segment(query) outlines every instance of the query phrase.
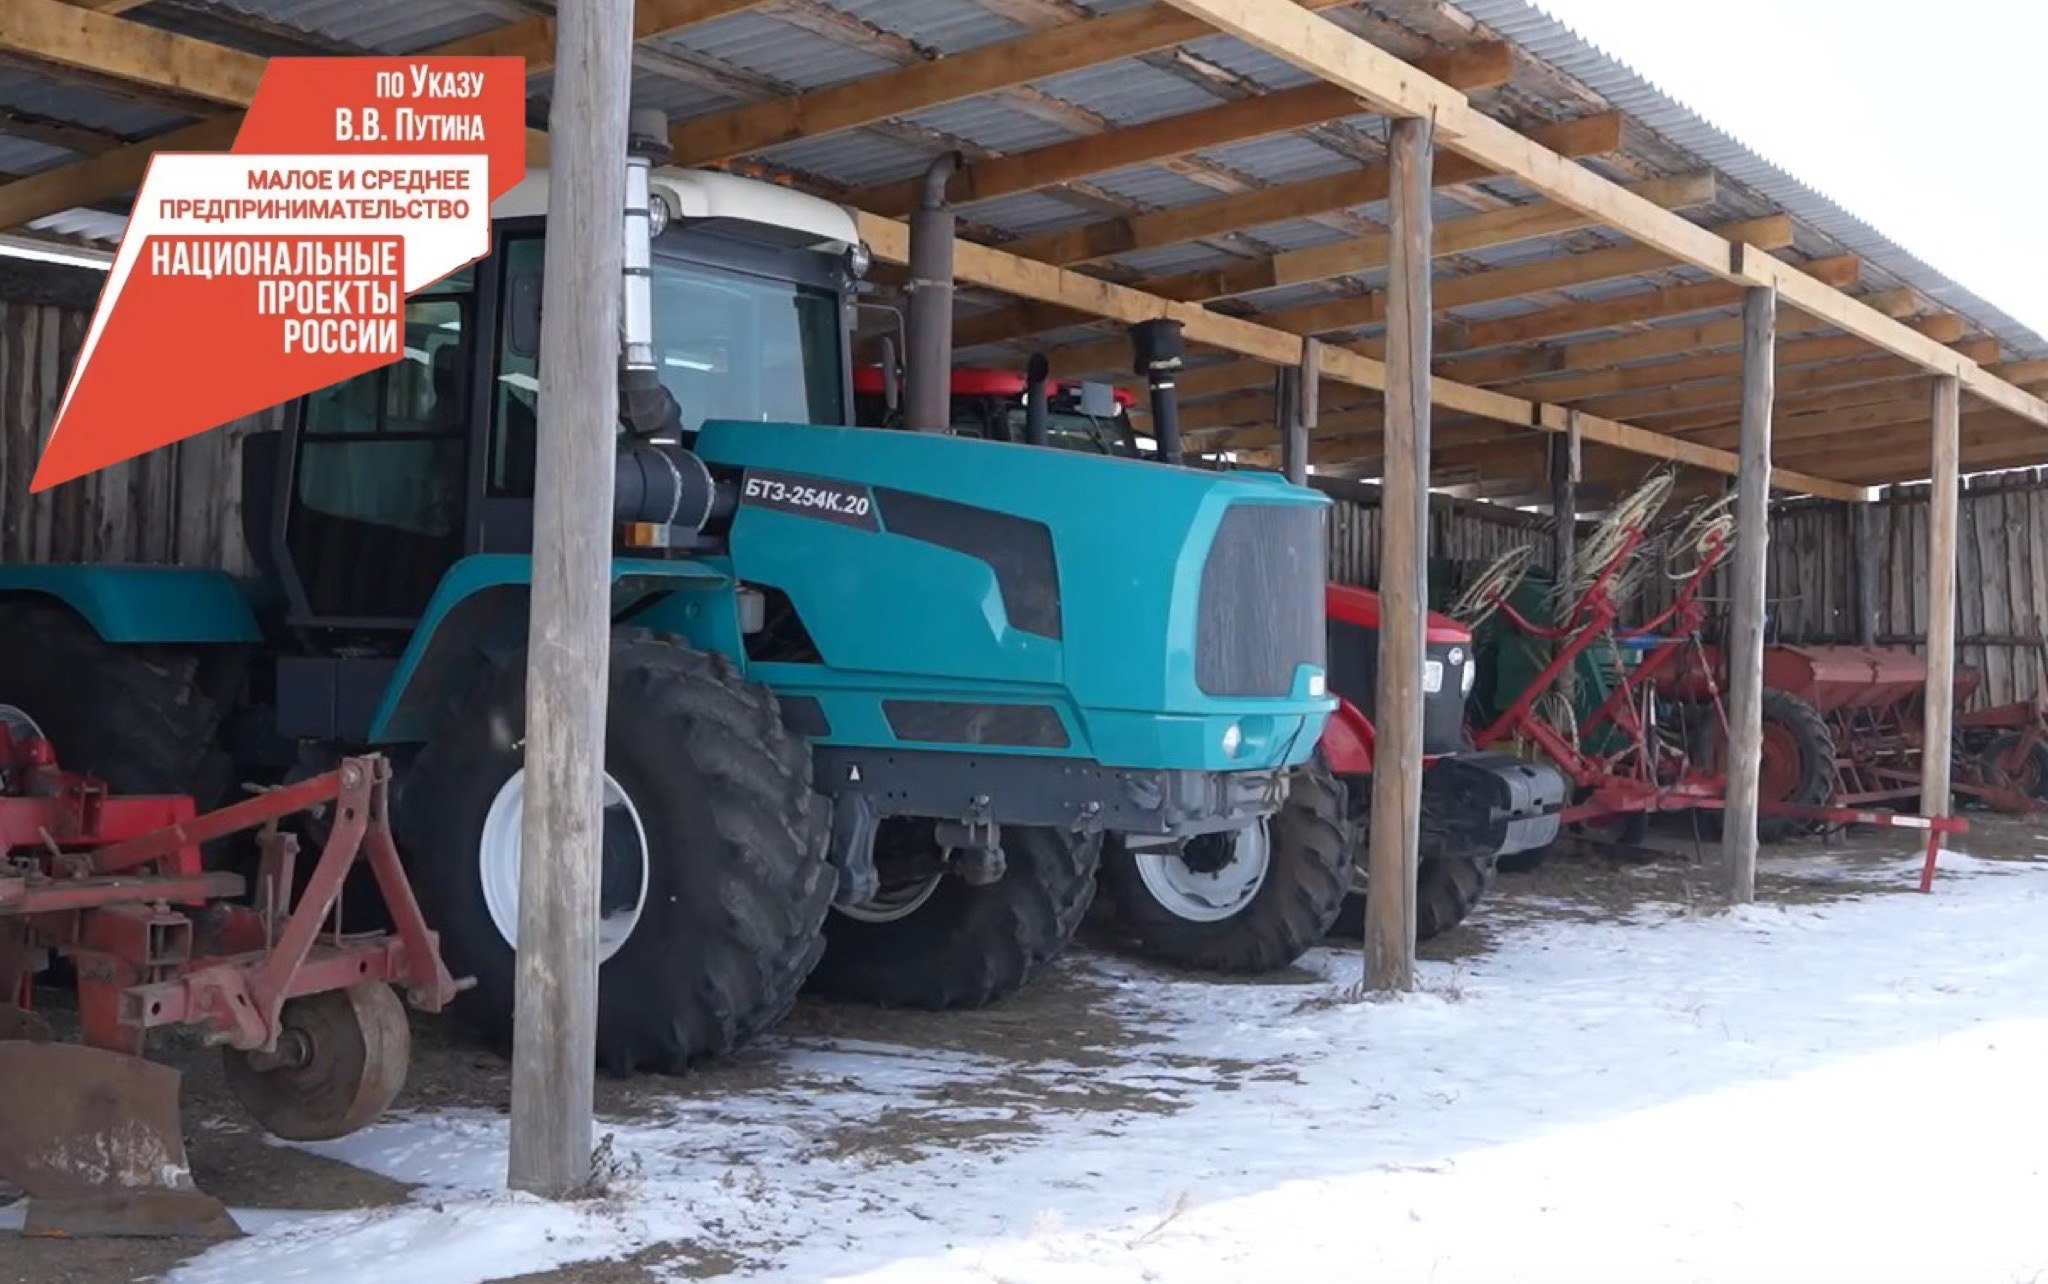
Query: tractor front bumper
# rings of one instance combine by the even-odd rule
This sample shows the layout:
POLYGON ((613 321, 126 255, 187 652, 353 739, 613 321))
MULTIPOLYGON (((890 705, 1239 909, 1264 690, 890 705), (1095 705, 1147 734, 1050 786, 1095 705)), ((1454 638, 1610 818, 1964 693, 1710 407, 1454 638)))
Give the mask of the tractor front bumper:
POLYGON ((1288 768, 1276 767, 1234 771, 1111 768, 1089 760, 1064 757, 849 748, 819 744, 813 749, 817 788, 842 808, 858 796, 875 817, 906 816, 1002 825, 1047 826, 1078 832, 1104 831, 1181 838, 1238 828, 1276 810, 1285 796, 1288 768))
POLYGON ((1474 752, 1447 756, 1431 762, 1423 777, 1423 808, 1428 824, 1461 854, 1475 857, 1502 856, 1544 848, 1556 839, 1566 795, 1566 778, 1553 766, 1497 752, 1474 752))

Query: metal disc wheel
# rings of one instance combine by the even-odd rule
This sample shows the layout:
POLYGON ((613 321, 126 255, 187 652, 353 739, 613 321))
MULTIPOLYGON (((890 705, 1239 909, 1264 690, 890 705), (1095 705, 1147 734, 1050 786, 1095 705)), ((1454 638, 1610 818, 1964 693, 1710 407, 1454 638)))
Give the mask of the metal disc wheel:
POLYGON ((410 1058, 410 1027, 405 1007, 391 987, 381 982, 362 982, 343 990, 333 990, 291 999, 283 1005, 276 1051, 269 1053, 224 1049, 225 1080, 238 1100, 267 1131, 285 1140, 312 1141, 338 1139, 366 1126, 388 1107, 404 1083, 410 1058))
POLYGON ((1191 839, 1179 850, 1155 849, 1132 852, 1132 861, 1143 885, 1162 908, 1179 918, 1193 922, 1216 922, 1231 918, 1249 904, 1264 883, 1270 864, 1270 841, 1266 821, 1245 826, 1232 834, 1210 834, 1191 839))
POLYGON ((877 924, 894 922, 908 917, 926 904, 937 890, 945 874, 939 873, 920 878, 914 878, 883 886, 874 898, 861 904, 836 907, 838 912, 858 921, 877 924))
MULTIPOLYGON (((634 802, 618 782, 605 773, 601 843, 600 918, 598 929, 598 963, 608 962, 630 939, 644 909, 649 881, 649 847, 645 826, 634 802)), ((505 942, 516 948, 524 803, 524 769, 515 771, 499 790, 486 815, 478 844, 480 884, 490 918, 505 942)))
POLYGON ((2036 800, 2048 800, 2048 745, 2038 741, 2028 747, 2023 744, 2025 738, 2017 732, 2003 732, 1990 742, 1980 756, 1978 762, 1980 773, 1987 783, 2005 786, 2036 800))
POLYGON ((14 705, 0 703, 0 727, 4 727, 15 740, 44 739, 43 732, 36 722, 28 713, 14 705))

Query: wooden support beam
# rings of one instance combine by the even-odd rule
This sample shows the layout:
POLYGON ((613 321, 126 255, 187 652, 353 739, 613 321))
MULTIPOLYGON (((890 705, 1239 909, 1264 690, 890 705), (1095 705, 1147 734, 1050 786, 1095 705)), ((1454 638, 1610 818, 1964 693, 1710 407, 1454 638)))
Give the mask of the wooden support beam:
MULTIPOLYGON (((1187 303, 1162 299, 1131 288, 1034 261, 991 247, 963 241, 956 245, 957 280, 1127 324, 1160 316, 1181 320, 1188 343, 1234 352, 1271 365, 1300 362, 1304 338, 1187 303)), ((1431 394, 1437 406, 1516 425, 1557 430, 1563 409, 1437 378, 1431 382, 1431 394)), ((1724 472, 1735 470, 1734 454, 1704 448, 1607 419, 1584 417, 1581 425, 1587 439, 1660 458, 1669 458, 1724 472)), ((1386 387, 1386 367, 1382 362, 1342 349, 1326 347, 1322 357, 1325 380, 1378 391, 1386 387)), ((864 213, 857 216, 861 233, 878 260, 900 263, 908 261, 908 229, 903 223, 864 213)), ((1863 490, 1820 477, 1780 471, 1777 482, 1784 489, 1847 499, 1864 499, 1863 490)))
MULTIPOLYGON (((1068 183, 1131 166, 1165 161, 1201 150, 1303 128, 1361 112, 1357 98, 1339 88, 1318 82, 1011 154, 975 160, 958 171, 949 185, 950 200, 962 206, 1068 183)), ((1423 58, 1417 65, 1466 91, 1490 88, 1506 82, 1513 75, 1513 61, 1506 43, 1488 42, 1423 58)), ((892 217, 909 213, 918 201, 920 180, 912 179, 860 189, 851 199, 856 206, 892 217)))
MULTIPOLYGON (((1433 282, 1433 303, 1438 311, 1637 275, 1671 266, 1662 255, 1631 246, 1567 256, 1530 265, 1480 272, 1433 282)), ((1384 319, 1384 295, 1375 292, 1253 314, 1256 321, 1296 334, 1321 335, 1378 323, 1384 319)), ((1068 345, 1048 353, 1055 374, 1066 379, 1120 370, 1128 365, 1125 351, 1113 342, 1068 345)), ((1187 396, 1261 386, 1266 375, 1253 363, 1238 363, 1187 372, 1180 385, 1187 396)), ((1789 218, 1771 217, 1721 226, 1720 232, 1768 248, 1784 248, 1792 244, 1793 232, 1789 218)))
POLYGON ((1854 636, 1856 644, 1867 647, 1877 645, 1881 606, 1879 587, 1879 570, 1884 551, 1879 547, 1876 529, 1876 508, 1872 505, 1851 505, 1848 512, 1851 523, 1855 613, 1854 636))
MULTIPOLYGON (((1371 204, 1387 197, 1388 173, 1385 166, 1367 166, 1338 174, 1265 188, 1215 200, 1151 211, 1070 229, 1021 238, 1006 247, 1023 256, 1069 266, 1092 262, 1122 254, 1220 236, 1273 223, 1371 204)), ((1615 151, 1620 145, 1619 119, 1611 113, 1538 129, 1532 135, 1579 156, 1615 151)), ((1489 177, 1492 171, 1468 162, 1440 164, 1432 179, 1445 187, 1489 177)))
POLYGON ((1427 561, 1428 556, 1431 388, 1431 127, 1426 119, 1402 118, 1390 126, 1392 260, 1389 267, 1386 466, 1382 491, 1379 584, 1380 624, 1364 946, 1364 985, 1375 992, 1407 992, 1414 984, 1415 906, 1420 833, 1427 561))
POLYGON ((1951 750, 1953 729, 1956 638, 1957 537, 1960 483, 1960 381, 1954 377, 1938 379, 1931 395, 1931 475, 1927 605, 1926 676, 1920 807, 1924 815, 1943 816, 1951 815, 1951 750))
MULTIPOLYGON (((1237 262, 1222 267, 1144 279, 1133 283, 1147 292, 1181 301, 1202 302, 1377 270, 1388 263, 1390 238, 1383 232, 1237 262)), ((1439 255, 1467 253, 1583 229, 1587 224, 1584 215, 1546 201, 1513 206, 1444 223, 1438 229, 1433 252, 1439 255)), ((962 348, 1008 342, 1042 331, 1086 322, 1087 316, 1028 304, 975 316, 956 326, 956 341, 962 348)), ((1689 207, 1713 203, 1718 193, 1711 173, 1674 178, 1649 180, 1637 186, 1648 199, 1689 207)))
POLYGON ((1322 346, 1319 341, 1311 339, 1304 342, 1301 363, 1290 371, 1291 384, 1281 401, 1288 412, 1281 424, 1283 474, 1295 485, 1306 485, 1310 436, 1316 431, 1319 414, 1322 346))
POLYGON ((1723 893, 1731 905, 1754 901, 1758 834, 1759 781, 1762 750, 1763 651, 1775 362, 1777 300, 1774 288, 1750 287, 1744 295, 1742 319, 1743 396, 1731 593, 1728 614, 1729 634, 1725 650, 1729 678, 1727 776, 1722 838, 1723 893))
POLYGON ((165 90, 190 98, 239 106, 253 98, 266 58, 53 0, 8 0, 5 22, 0 22, 0 49, 40 62, 165 90))
MULTIPOLYGON (((218 151, 231 147, 242 116, 237 112, 202 121, 0 185, 0 230, 25 224, 54 213, 91 204, 136 189, 156 151, 218 151)), ((555 56, 555 19, 537 17, 443 44, 425 53, 444 56, 510 56, 526 58, 529 75, 551 69, 555 56)), ((640 41, 760 6, 769 0, 638 0, 634 7, 633 39, 640 41)), ((240 107, 250 101, 265 58, 195 41, 226 56, 221 65, 232 69, 208 83, 207 98, 240 107)), ((89 23, 113 45, 125 45, 132 31, 149 33, 157 30, 135 22, 86 13, 66 5, 54 5, 89 23), (111 34, 99 24, 114 24, 111 34)), ((528 130, 528 163, 546 163, 546 133, 528 130)), ((0 25, 0 42, 23 39, 11 22, 0 25)), ((83 58, 99 45, 97 38, 91 45, 70 45, 73 58, 83 58)), ((131 65, 133 58, 114 60, 101 73, 120 74, 116 67, 131 65)), ((214 67, 214 61, 194 59, 188 69, 214 67)), ((23 0, 43 6, 56 0, 23 0)))
POLYGON ((1824 320, 1849 334, 1918 363, 1932 373, 1957 376, 1966 391, 2036 423, 2048 425, 2048 403, 2015 388, 1895 320, 1766 255, 1747 251, 1628 192, 1474 109, 1464 95, 1289 0, 1170 0, 1174 7, 1357 94, 1391 116, 1429 116, 1446 146, 1477 162, 1511 175, 1548 198, 1584 211, 1635 240, 1730 282, 1775 287, 1782 303, 1824 320))
MULTIPOLYGON (((1468 352, 1562 338, 1701 312, 1716 312, 1741 306, 1744 288, 1716 281, 1649 289, 1618 298, 1586 303, 1571 303, 1498 320, 1462 323, 1450 351, 1468 352)), ((1839 286, 1854 285, 1860 270, 1860 258, 1851 254, 1807 262, 1806 269, 1818 278, 1839 286)))
POLYGON ((581 0, 562 9, 551 128, 574 143, 559 149, 545 245, 536 467, 545 484, 535 499, 524 735, 524 810, 521 821, 508 1182, 512 1188, 554 1199, 569 1199, 589 1185, 598 990, 598 923, 610 637, 610 569, 621 280, 620 212, 627 205, 624 164, 631 80, 632 10, 630 0, 581 0))
MULTIPOLYGON (((801 139, 813 139, 1111 61, 1168 48, 1212 34, 1202 21, 1156 2, 978 47, 926 62, 824 88, 692 118, 672 130, 673 163, 683 166, 716 164, 801 139)), ((1334 7, 1349 0, 1297 0, 1304 10, 1334 7)))

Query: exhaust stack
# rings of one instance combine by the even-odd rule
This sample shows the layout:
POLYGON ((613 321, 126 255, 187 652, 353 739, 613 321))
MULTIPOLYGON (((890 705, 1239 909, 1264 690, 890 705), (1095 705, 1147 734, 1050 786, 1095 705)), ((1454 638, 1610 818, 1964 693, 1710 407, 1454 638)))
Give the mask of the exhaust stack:
POLYGON ((958 154, 948 153, 935 159, 924 176, 919 204, 910 217, 908 333, 906 343, 905 419, 908 426, 919 431, 942 431, 949 425, 953 325, 955 216, 947 201, 947 187, 959 163, 958 154))
POLYGON ((1137 323, 1130 327, 1135 359, 1134 372, 1147 378, 1153 432, 1162 461, 1176 465, 1184 463, 1184 453, 1177 412, 1177 395, 1174 375, 1182 366, 1184 347, 1181 322, 1166 317, 1137 323))
POLYGON ((1026 411, 1023 435, 1027 444, 1041 446, 1049 445, 1049 430, 1048 383, 1050 371, 1049 361, 1043 353, 1033 353, 1027 365, 1026 411))

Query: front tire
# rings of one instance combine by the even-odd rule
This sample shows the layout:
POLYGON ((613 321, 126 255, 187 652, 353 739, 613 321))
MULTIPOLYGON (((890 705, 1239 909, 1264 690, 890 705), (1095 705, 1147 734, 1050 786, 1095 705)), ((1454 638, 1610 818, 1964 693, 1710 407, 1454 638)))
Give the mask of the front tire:
POLYGON ((49 740, 62 767, 101 778, 116 794, 147 795, 188 794, 202 812, 225 801, 233 785, 233 767, 216 743, 221 711, 200 685, 198 655, 178 648, 108 644, 71 611, 45 601, 18 601, 0 604, 0 702, 18 707, 32 718, 49 740))
MULTIPOLYGON (((823 947, 821 927, 836 878, 826 859, 829 805, 812 790, 810 747, 784 728, 775 699, 765 688, 744 681, 729 661, 644 632, 621 632, 612 638, 604 770, 608 779, 596 1046, 600 1064, 612 1072, 677 1072, 699 1059, 727 1054, 784 1017, 823 947)), ((513 1018, 518 840, 523 795, 524 656, 493 665, 474 691, 454 701, 409 771, 398 804, 400 836, 425 908, 456 974, 476 976, 477 986, 458 1000, 458 1010, 500 1046, 509 1045, 513 1018)))
POLYGON ((1346 816, 1346 791, 1317 756, 1294 773, 1285 801, 1274 815, 1235 835, 1213 835, 1191 840, 1189 845, 1232 843, 1232 849, 1196 866, 1182 852, 1131 852, 1118 842, 1104 855, 1103 884, 1122 924, 1145 956, 1189 969, 1248 975, 1287 967, 1328 934, 1345 898, 1353 842, 1346 816))
POLYGON ((945 870, 930 820, 899 818, 885 822, 877 839, 877 859, 882 871, 882 894, 871 905, 833 913, 825 926, 826 950, 811 978, 811 987, 823 996, 884 1006, 940 1010, 983 1006, 1014 993, 1058 954, 1076 932, 1093 897, 1102 842, 1100 835, 1081 835, 1046 827, 1009 826, 1001 831, 1007 868, 998 880, 978 887, 945 870))

